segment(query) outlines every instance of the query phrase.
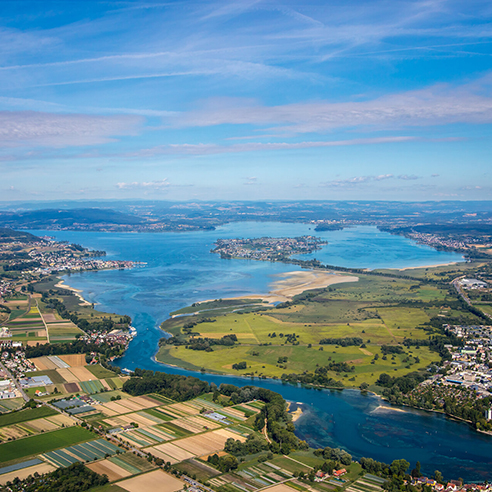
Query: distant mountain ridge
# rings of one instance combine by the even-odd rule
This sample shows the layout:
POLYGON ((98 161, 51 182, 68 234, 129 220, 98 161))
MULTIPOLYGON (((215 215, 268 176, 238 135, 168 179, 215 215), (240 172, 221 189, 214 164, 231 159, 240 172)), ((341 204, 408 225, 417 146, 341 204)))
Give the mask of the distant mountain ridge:
POLYGON ((29 233, 21 231, 17 231, 10 228, 6 228, 0 227, 0 243, 7 243, 16 241, 25 243, 29 242, 38 241, 43 241, 43 239, 29 233))
POLYGON ((331 201, 236 201, 224 202, 117 201, 87 202, 83 207, 81 202, 39 202, 38 207, 49 206, 43 209, 34 207, 35 203, 4 204, 5 208, 0 213, 0 227, 29 230, 71 230, 121 232, 155 232, 212 230, 229 222, 251 221, 298 223, 310 224, 317 231, 338 230, 347 227, 361 225, 372 225, 391 232, 404 234, 411 228, 421 228, 421 232, 465 233, 466 228, 481 235, 487 234, 487 229, 492 227, 492 201, 478 202, 461 202, 457 201, 441 202, 331 201))
POLYGON ((95 225, 134 225, 141 224, 145 220, 138 217, 109 209, 89 208, 83 208, 79 209, 56 209, 34 210, 19 212, 0 212, 0 225, 13 227, 21 229, 44 229, 61 228, 65 229, 82 225, 88 226, 95 225))

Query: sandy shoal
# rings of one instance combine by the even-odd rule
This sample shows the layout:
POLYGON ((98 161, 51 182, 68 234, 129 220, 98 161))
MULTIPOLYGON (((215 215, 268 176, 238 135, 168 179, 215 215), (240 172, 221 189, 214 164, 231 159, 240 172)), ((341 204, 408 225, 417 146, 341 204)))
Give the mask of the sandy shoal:
POLYGON ((388 269, 391 270, 396 270, 403 271, 416 269, 433 268, 456 265, 463 262, 459 262, 458 261, 454 262, 445 263, 429 265, 411 267, 407 267, 399 269, 388 269))
MULTIPOLYGON (((293 297, 307 290, 326 288, 331 285, 348 282, 357 282, 359 278, 353 275, 344 275, 336 273, 314 270, 303 270, 301 271, 293 271, 275 275, 273 276, 279 278, 270 284, 270 290, 268 294, 254 294, 229 298, 227 299, 260 299, 269 303, 284 302, 291 300, 293 297)), ((199 302, 201 303, 208 302, 212 302, 213 299, 199 302)))
POLYGON ((280 279, 271 284, 272 289, 270 293, 276 295, 291 298, 307 290, 325 288, 331 285, 348 282, 355 282, 359 280, 357 276, 339 274, 320 271, 307 270, 305 271, 297 271, 274 275, 280 279))
POLYGON ((60 280, 55 286, 57 288, 68 290, 74 292, 74 294, 78 297, 80 301, 79 305, 87 305, 91 306, 91 302, 90 304, 82 295, 82 291, 78 289, 69 286, 69 285, 65 284, 64 280, 60 280))

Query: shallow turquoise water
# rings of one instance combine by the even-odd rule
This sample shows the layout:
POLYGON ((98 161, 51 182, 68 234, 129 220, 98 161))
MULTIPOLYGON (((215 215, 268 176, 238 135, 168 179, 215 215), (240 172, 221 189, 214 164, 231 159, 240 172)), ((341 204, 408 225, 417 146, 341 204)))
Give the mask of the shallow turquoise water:
MULTIPOLYGON (((298 269, 291 265, 241 260, 221 260, 219 256, 209 253, 215 239, 229 237, 290 236, 315 234, 328 240, 329 244, 313 256, 328 264, 365 268, 422 266, 461 260, 458 254, 440 252, 418 245, 404 238, 383 233, 372 226, 320 233, 315 232, 303 224, 255 223, 237 223, 224 226, 215 231, 185 233, 139 234, 68 232, 44 232, 60 239, 107 251, 109 258, 148 262, 146 267, 131 270, 73 274, 64 278, 68 284, 84 291, 84 297, 109 312, 130 314, 139 333, 118 365, 129 368, 139 367, 189 375, 185 370, 163 366, 152 359, 159 339, 163 334, 157 327, 172 311, 200 300, 267 292, 273 275, 298 269)), ((298 435, 314 446, 337 446, 345 448, 356 457, 367 456, 387 462, 404 457, 413 464, 420 459, 423 472, 430 475, 437 468, 450 478, 462 477, 467 480, 492 479, 492 437, 478 434, 465 424, 454 422, 436 414, 411 410, 397 411, 386 406, 376 397, 351 390, 340 391, 317 391, 283 384, 276 381, 254 380, 254 384, 278 391, 288 400, 303 403, 306 411, 296 425, 298 435)), ((216 384, 226 381, 238 385, 251 384, 251 379, 191 373, 216 384)))

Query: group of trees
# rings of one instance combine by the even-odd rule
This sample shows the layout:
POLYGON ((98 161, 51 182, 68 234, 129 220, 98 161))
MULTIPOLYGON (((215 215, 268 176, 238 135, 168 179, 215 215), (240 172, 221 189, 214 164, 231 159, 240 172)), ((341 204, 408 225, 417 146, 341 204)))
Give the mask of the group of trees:
POLYGON ((381 348, 381 352, 385 355, 403 354, 405 353, 402 347, 398 345, 382 345, 381 348))
POLYGON ((196 350, 201 350, 209 352, 213 351, 212 346, 216 345, 229 346, 233 346, 238 340, 236 334, 229 334, 224 336, 219 339, 207 338, 203 338, 199 337, 197 338, 183 339, 179 337, 171 337, 163 340, 165 344, 174 345, 178 346, 185 345, 187 349, 196 350))
MULTIPOLYGON (((396 388, 403 393, 407 393, 411 391, 415 388, 422 382, 426 379, 422 374, 416 372, 412 372, 403 376, 397 377, 392 377, 385 373, 381 374, 376 382, 376 384, 385 388, 396 388)), ((383 393, 384 396, 384 390, 383 393)))
MULTIPOLYGON (((352 462, 352 457, 349 453, 342 449, 338 448, 324 447, 326 448, 321 448, 314 451, 314 454, 334 463, 333 468, 338 464, 346 466, 350 465, 352 462)), ((329 462, 327 466, 331 466, 329 462)))
POLYGON ((137 396, 154 392, 176 401, 184 401, 192 399, 210 391, 210 385, 206 382, 194 377, 169 374, 136 368, 134 372, 134 377, 132 377, 124 383, 123 390, 133 396, 137 396))
MULTIPOLYGON (((304 441, 300 441, 294 434, 295 428, 291 421, 287 411, 287 404, 283 397, 279 394, 268 389, 251 386, 246 386, 241 388, 228 384, 221 384, 219 388, 214 391, 213 397, 214 401, 220 401, 220 394, 230 398, 231 403, 236 404, 250 401, 255 399, 263 401, 265 404, 261 410, 256 416, 254 424, 256 430, 263 431, 266 422, 267 425, 267 431, 272 440, 269 446, 270 452, 289 454, 292 450, 309 447, 304 441)), ((252 440, 247 446, 255 447, 258 443, 252 440)), ((243 450, 247 448, 240 448, 243 450)))
POLYGON ((213 465, 221 471, 226 472, 237 469, 239 464, 237 458, 234 456, 230 455, 219 457, 217 453, 213 455, 211 455, 207 458, 207 462, 213 465))
POLYGON ((338 345, 343 347, 350 346, 359 346, 363 343, 363 339, 359 337, 347 337, 343 338, 325 338, 320 340, 319 345, 338 345))
POLYGON ((250 434, 247 438, 245 442, 238 441, 231 438, 227 439, 223 450, 235 456, 241 456, 258 453, 269 448, 268 444, 265 439, 263 439, 254 434, 250 434))
POLYGON ((17 476, 13 481, 6 484, 9 490, 13 492, 82 492, 108 483, 108 477, 105 475, 100 475, 87 468, 82 464, 77 462, 65 468, 60 468, 52 472, 41 475, 36 472, 25 479, 21 481, 17 476))
POLYGON ((319 386, 340 389, 344 388, 344 384, 340 381, 333 378, 329 375, 328 371, 333 369, 326 368, 329 366, 317 367, 314 372, 305 372, 301 374, 294 373, 286 374, 286 373, 281 376, 282 381, 288 382, 294 384, 300 383, 302 384, 319 386))
MULTIPOLYGON (((92 352, 100 354, 103 359, 115 356, 121 356, 124 350, 121 345, 110 345, 106 343, 96 344, 82 339, 78 339, 73 342, 66 342, 54 344, 40 344, 38 343, 34 346, 27 345, 25 348, 26 357, 31 358, 54 355, 77 354, 83 353, 88 354, 92 352)), ((110 366, 110 370, 117 372, 121 371, 116 367, 110 366)))

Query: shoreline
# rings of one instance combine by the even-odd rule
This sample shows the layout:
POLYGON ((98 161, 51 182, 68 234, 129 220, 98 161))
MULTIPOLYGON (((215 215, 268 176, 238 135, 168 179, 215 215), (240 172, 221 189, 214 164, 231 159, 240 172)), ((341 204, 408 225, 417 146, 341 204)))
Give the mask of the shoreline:
POLYGON ((91 303, 85 299, 82 295, 83 291, 79 289, 77 289, 66 284, 65 285, 65 281, 60 277, 56 277, 60 279, 58 283, 54 285, 54 287, 64 289, 72 292, 78 297, 80 301, 79 305, 84 306, 92 306, 92 303, 91 303))
MULTIPOLYGON (((453 262, 444 263, 438 264, 428 265, 418 266, 399 268, 390 268, 387 270, 395 270, 402 271, 419 269, 428 268, 434 268, 447 266, 456 265, 463 262, 459 261, 455 261, 453 262)), ((464 263, 464 258, 463 261, 464 263)))

